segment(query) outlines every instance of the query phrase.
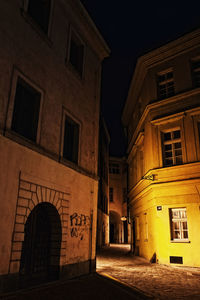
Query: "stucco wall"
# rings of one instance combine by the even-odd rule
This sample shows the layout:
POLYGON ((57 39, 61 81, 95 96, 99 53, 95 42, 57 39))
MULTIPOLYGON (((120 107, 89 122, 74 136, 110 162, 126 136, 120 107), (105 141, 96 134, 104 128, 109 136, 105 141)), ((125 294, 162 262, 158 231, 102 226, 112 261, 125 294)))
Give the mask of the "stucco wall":
POLYGON ((61 218, 63 230, 62 235, 62 244, 65 251, 61 250, 61 265, 76 263, 95 258, 96 227, 97 207, 97 196, 98 182, 73 170, 55 162, 55 161, 13 142, 1 136, 0 140, 1 156, 0 160, 2 172, 0 174, 1 184, 3 188, 0 191, 1 206, 0 211, 0 223, 1 229, 0 234, 1 246, 1 250, 0 254, 1 258, 0 274, 6 274, 19 271, 19 257, 15 265, 8 267, 12 260, 11 255, 11 248, 12 238, 16 239, 23 240, 23 233, 19 237, 12 235, 17 232, 14 227, 15 221, 16 209, 20 210, 19 214, 24 217, 23 223, 25 223, 27 218, 30 213, 30 205, 34 206, 41 202, 49 202, 56 206, 61 218), (37 199, 32 198, 29 185, 37 186, 42 190, 44 188, 46 196, 38 196, 40 191, 37 192, 37 199), (87 216, 88 220, 87 225, 76 225, 74 214, 87 216), (50 190, 56 191, 63 195, 58 197, 57 201, 50 198, 50 190), (67 201, 64 205, 57 203, 58 199, 62 199, 67 201), (23 204, 17 203, 18 199, 25 198, 23 204), (32 204, 27 204, 30 199, 33 199, 32 204), (21 180, 21 186, 19 186, 21 180))

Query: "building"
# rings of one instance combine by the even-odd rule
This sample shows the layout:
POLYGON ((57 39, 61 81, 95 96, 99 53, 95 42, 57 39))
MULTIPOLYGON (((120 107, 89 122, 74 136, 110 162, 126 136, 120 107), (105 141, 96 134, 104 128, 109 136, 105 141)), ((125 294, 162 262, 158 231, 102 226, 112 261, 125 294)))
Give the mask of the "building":
POLYGON ((130 227, 127 208, 127 166, 125 158, 110 157, 109 162, 109 210, 110 232, 110 243, 130 243, 130 227))
POLYGON ((53 1, 19 0, 15 1, 0 1, 0 36, 1 40, 0 57, 0 80, 1 84, 0 99, 0 180, 1 184, 0 191, 0 290, 5 291, 60 278, 69 278, 95 270, 96 229, 98 186, 98 145, 101 61, 110 53, 108 48, 86 11, 79 0, 53 1))
POLYGON ((98 201, 98 205, 97 228, 97 248, 101 248, 101 247, 109 245, 109 171, 108 173, 109 167, 109 151, 110 137, 103 117, 100 118, 99 133, 99 155, 98 172, 99 178, 98 201))
POLYGON ((198 29, 146 54, 138 59, 137 63, 122 116, 123 124, 127 131, 128 145, 128 169, 129 203, 132 221, 132 246, 135 253, 152 261, 164 264, 182 264, 186 266, 200 266, 199 250, 200 240, 198 232, 200 216, 200 30, 198 29))

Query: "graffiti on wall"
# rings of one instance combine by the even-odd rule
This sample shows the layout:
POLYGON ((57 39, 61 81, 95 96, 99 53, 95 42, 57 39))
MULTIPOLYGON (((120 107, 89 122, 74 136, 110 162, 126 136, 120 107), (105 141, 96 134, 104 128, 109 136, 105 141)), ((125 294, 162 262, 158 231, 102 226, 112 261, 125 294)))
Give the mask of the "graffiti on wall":
POLYGON ((91 219, 90 217, 83 214, 73 213, 74 214, 70 215, 70 227, 71 225, 70 231, 71 237, 81 239, 79 240, 83 240, 85 235, 89 233, 91 223, 91 219))

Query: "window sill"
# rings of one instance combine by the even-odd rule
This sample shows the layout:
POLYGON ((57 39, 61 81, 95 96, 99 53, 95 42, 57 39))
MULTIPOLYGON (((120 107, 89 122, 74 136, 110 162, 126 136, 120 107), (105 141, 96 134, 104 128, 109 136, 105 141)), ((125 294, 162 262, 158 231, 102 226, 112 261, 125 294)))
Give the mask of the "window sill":
POLYGON ((53 43, 52 42, 49 38, 48 35, 48 33, 45 33, 34 20, 35 19, 32 19, 22 8, 21 10, 21 14, 27 23, 31 25, 31 26, 43 40, 47 43, 49 47, 52 47, 53 43))
POLYGON ((191 243, 191 241, 187 240, 172 240, 169 242, 174 243, 191 243))
POLYGON ((11 130, 7 129, 5 133, 5 137, 6 137, 19 144, 20 145, 24 146, 28 148, 41 154, 47 156, 52 159, 58 161, 58 155, 54 154, 56 153, 51 152, 46 149, 42 148, 38 143, 30 140, 15 132, 11 130))
POLYGON ((77 80, 81 83, 79 84, 84 84, 84 77, 83 73, 81 76, 80 74, 76 69, 71 63, 69 63, 71 62, 66 60, 65 64, 67 68, 73 75, 76 79, 77 80))

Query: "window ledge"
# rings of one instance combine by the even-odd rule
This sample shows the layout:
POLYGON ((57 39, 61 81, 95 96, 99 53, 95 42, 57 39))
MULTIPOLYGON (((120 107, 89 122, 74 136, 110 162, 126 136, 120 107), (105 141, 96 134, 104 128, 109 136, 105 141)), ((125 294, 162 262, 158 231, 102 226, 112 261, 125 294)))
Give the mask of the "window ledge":
POLYGON ((68 161, 65 161, 61 158, 60 160, 59 157, 56 153, 53 153, 44 148, 43 148, 38 144, 37 143, 27 139, 11 130, 7 129, 4 134, 5 137, 21 145, 39 153, 59 163, 61 163, 66 166, 80 173, 93 179, 97 181, 99 180, 99 178, 96 174, 92 173, 88 172, 90 171, 85 170, 77 165, 68 161))
POLYGON ((31 26, 43 40, 47 43, 49 47, 52 47, 53 44, 51 40, 49 39, 48 34, 49 33, 45 33, 34 20, 34 19, 31 18, 27 12, 22 9, 21 10, 21 14, 27 23, 29 23, 31 26))
POLYGON ((174 243, 191 243, 191 241, 189 240, 172 240, 169 242, 174 243))
POLYGON ((82 85, 84 85, 84 77, 83 73, 81 76, 79 73, 76 69, 70 62, 71 61, 67 60, 65 62, 66 69, 67 68, 75 79, 82 85))

